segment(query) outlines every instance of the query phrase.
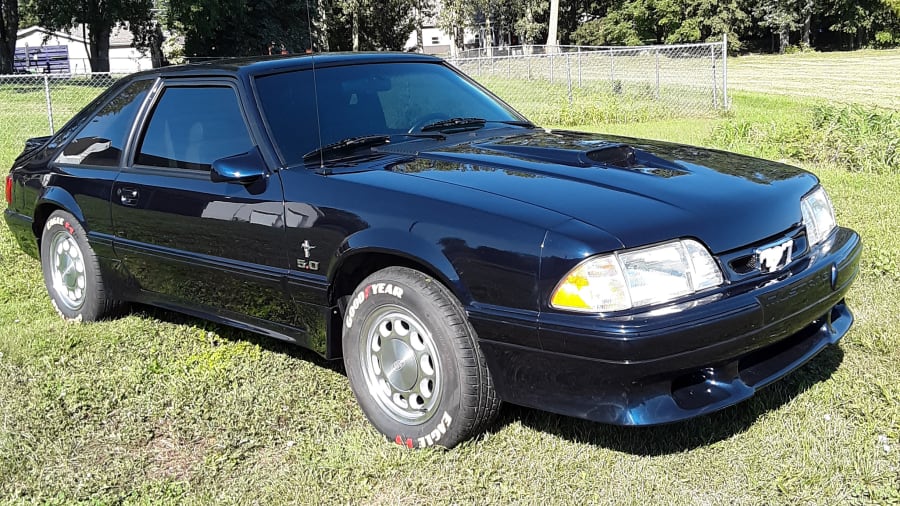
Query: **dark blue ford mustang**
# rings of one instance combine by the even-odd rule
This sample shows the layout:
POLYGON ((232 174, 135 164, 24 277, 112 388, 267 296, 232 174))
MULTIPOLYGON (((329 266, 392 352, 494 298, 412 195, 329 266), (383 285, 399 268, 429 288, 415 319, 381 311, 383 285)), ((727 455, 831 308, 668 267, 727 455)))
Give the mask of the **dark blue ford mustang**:
POLYGON ((236 60, 148 71, 122 79, 52 137, 30 139, 6 180, 6 220, 24 251, 40 259, 51 300, 63 318, 90 321, 109 315, 129 300, 164 307, 297 343, 330 358, 342 357, 355 395, 368 418, 389 439, 410 447, 453 446, 485 429, 501 400, 606 423, 640 425, 677 421, 730 406, 795 369, 846 334, 854 318, 843 300, 857 272, 862 245, 856 232, 836 226, 832 204, 814 176, 794 167, 718 151, 644 140, 540 129, 440 59, 404 54, 337 54, 258 60, 236 60))

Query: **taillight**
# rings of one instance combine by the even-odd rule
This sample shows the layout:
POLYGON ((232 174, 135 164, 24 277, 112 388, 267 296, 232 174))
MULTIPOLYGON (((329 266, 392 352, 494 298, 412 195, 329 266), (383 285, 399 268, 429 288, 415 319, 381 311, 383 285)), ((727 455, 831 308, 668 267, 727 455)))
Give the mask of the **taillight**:
POLYGON ((13 183, 12 176, 8 175, 6 178, 5 194, 7 206, 12 206, 12 193, 13 183))

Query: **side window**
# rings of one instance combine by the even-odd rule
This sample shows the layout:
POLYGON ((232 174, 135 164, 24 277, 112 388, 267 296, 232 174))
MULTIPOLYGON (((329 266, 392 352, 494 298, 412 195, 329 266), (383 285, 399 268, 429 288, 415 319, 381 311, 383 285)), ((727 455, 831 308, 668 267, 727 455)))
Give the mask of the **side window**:
POLYGON ((56 162, 100 166, 118 166, 123 148, 139 107, 154 82, 151 80, 142 80, 133 83, 125 88, 105 106, 101 108, 67 145, 63 151, 57 158, 56 162))
POLYGON ((213 161, 225 157, 244 153, 252 149, 253 144, 241 113, 235 91, 228 86, 205 86, 201 87, 167 87, 156 105, 141 140, 134 164, 162 167, 202 170, 209 170, 213 161))

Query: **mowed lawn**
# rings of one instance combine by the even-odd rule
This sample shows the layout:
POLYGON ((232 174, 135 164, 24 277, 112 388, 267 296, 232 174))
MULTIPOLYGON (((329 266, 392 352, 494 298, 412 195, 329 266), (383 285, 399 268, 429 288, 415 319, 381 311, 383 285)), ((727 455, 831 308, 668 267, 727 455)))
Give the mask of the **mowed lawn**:
MULTIPOLYGON (((19 253, 6 226, 0 228, 0 503, 243 504, 247 503, 356 504, 535 504, 900 504, 900 219, 900 172, 867 173, 832 164, 808 164, 830 192, 841 224, 859 230, 866 245, 862 271, 848 298, 858 320, 846 338, 798 371, 743 404, 687 422, 652 428, 621 428, 592 423, 507 405, 488 433, 453 450, 411 452, 386 441, 369 426, 355 402, 340 364, 265 338, 161 310, 138 306, 123 318, 90 324, 65 324, 52 312, 37 262, 19 253)), ((738 94, 733 114, 724 118, 584 125, 584 129, 730 147, 751 154, 782 156, 770 145, 733 142, 719 134, 728 123, 786 121, 816 104, 807 98, 771 100, 754 93, 738 94)), ((16 150, 3 149, 0 160, 7 167, 16 150)))
POLYGON ((893 109, 900 109, 900 49, 886 50, 869 50, 850 52, 814 53, 803 53, 777 56, 767 55, 741 56, 728 59, 729 87, 736 90, 819 98, 834 102, 855 103, 877 106, 893 109))

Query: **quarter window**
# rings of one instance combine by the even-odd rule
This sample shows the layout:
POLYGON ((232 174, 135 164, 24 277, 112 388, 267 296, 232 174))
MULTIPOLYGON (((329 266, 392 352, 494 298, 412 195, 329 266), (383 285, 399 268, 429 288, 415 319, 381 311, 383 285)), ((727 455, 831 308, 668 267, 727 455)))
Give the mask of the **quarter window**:
POLYGON ((165 89, 157 104, 141 141, 135 163, 141 165, 199 170, 210 170, 212 163, 218 159, 244 153, 252 149, 253 144, 240 110, 235 92, 230 86, 206 86, 202 87, 170 87, 165 89))
POLYGON ((67 145, 57 158, 56 162, 99 166, 118 166, 123 148, 138 110, 153 83, 153 80, 142 80, 133 83, 125 88, 95 115, 67 145))

